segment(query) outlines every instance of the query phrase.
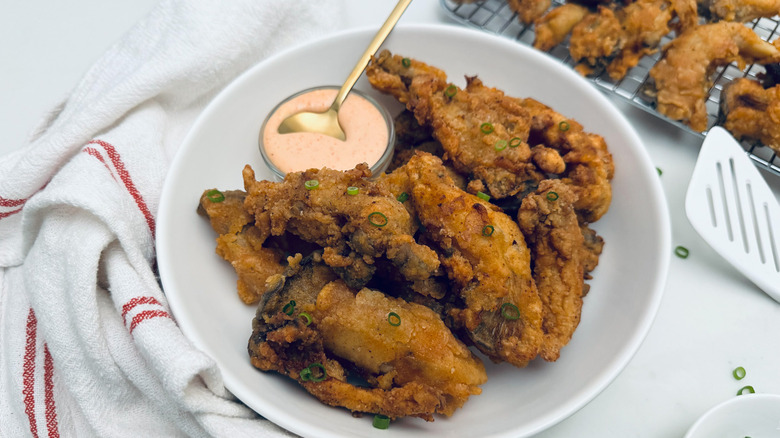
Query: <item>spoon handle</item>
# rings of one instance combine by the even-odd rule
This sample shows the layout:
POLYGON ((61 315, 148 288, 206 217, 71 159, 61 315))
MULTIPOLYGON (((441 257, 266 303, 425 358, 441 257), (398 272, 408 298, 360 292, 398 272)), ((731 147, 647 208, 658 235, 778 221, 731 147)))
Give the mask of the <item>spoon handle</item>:
POLYGON ((385 22, 374 37, 356 65, 340 89, 330 108, 333 110, 338 111, 340 107, 355 84, 367 66, 372 56, 373 56, 392 30, 412 0, 399 0, 398 2, 385 22))

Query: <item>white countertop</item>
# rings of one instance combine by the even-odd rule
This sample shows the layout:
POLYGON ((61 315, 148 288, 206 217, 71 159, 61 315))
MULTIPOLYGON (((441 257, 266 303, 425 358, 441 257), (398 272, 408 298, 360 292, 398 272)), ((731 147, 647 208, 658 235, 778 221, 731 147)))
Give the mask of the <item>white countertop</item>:
MULTIPOLYGON (((733 396, 742 385, 750 384, 760 393, 780 393, 780 305, 754 286, 714 252, 693 230, 684 214, 684 194, 699 151, 699 139, 629 105, 616 101, 640 135, 657 167, 663 169, 662 180, 671 214, 672 246, 683 245, 691 251, 687 259, 672 258, 665 295, 654 324, 642 346, 624 371, 599 395, 581 410, 539 436, 544 437, 660 437, 682 436, 698 417, 711 407, 733 396), (738 382, 730 374, 737 365, 748 369, 748 377, 738 382)), ((0 19, 0 103, 0 156, 20 147, 46 112, 61 101, 93 62, 130 27, 156 4, 156 0, 136 0, 132 2, 81 0, 60 3, 31 0, 5 4, 0 19)), ((394 4, 394 0, 346 0, 350 5, 348 23, 355 27, 381 23, 394 4)), ((449 20, 437 0, 417 0, 404 15, 403 22, 455 23, 449 20)), ((780 198, 780 177, 769 175, 767 179, 780 198)))

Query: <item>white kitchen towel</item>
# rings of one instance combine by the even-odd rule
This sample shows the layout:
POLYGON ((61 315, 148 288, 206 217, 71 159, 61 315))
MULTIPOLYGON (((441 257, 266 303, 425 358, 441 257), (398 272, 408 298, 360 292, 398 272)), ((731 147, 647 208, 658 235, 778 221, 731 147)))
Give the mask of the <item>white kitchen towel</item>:
POLYGON ((340 0, 230 0, 164 0, 113 46, 86 74, 64 103, 54 109, 24 148, 0 158, 0 437, 276 436, 288 434, 236 401, 226 390, 214 361, 191 345, 178 328, 155 275, 155 217, 166 172, 180 142, 206 103, 235 76, 273 53, 336 29, 345 11, 340 0))

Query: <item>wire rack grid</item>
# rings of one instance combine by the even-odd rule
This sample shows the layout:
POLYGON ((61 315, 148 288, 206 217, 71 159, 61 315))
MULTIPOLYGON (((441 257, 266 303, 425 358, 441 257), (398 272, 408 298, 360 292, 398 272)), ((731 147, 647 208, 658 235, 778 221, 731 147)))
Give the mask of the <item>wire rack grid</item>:
MULTIPOLYGON (((459 3, 452 0, 439 0, 442 6, 451 18, 467 26, 512 39, 531 47, 535 37, 532 25, 523 24, 505 0, 486 0, 469 3, 459 3)), ((642 58, 637 66, 630 70, 625 77, 617 81, 611 79, 604 69, 598 70, 587 77, 595 86, 604 92, 627 102, 679 128, 703 138, 707 131, 701 132, 692 130, 685 124, 668 118, 658 112, 651 94, 649 71, 660 58, 661 51, 642 58)), ((708 113, 708 129, 723 122, 719 109, 720 95, 725 85, 737 78, 744 77, 755 79, 766 70, 761 65, 749 65, 742 71, 734 64, 716 68, 713 85, 709 91, 706 105, 708 113)), ((780 176, 780 158, 772 149, 756 143, 742 142, 748 155, 758 167, 780 176)), ((759 19, 749 24, 759 36, 767 41, 773 41, 780 32, 780 17, 759 19)), ((568 39, 552 49, 548 53, 566 65, 574 67, 575 63, 569 54, 568 39)), ((662 40, 661 47, 672 40, 673 35, 669 34, 662 40)), ((552 9, 565 3, 561 0, 552 0, 552 9)))

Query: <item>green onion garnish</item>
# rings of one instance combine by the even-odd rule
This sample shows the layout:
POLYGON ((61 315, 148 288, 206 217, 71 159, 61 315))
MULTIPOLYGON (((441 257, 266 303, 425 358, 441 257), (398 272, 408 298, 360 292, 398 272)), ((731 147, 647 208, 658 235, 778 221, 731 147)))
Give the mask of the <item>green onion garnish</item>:
POLYGON ((662 169, 661 169, 657 167, 656 168, 657 172, 660 177, 663 173, 662 169))
POLYGON ((208 191, 206 194, 206 198, 210 201, 214 203, 224 202, 225 198, 224 194, 220 191, 216 189, 215 189, 208 191))
POLYGON ((732 374, 736 380, 740 380, 743 379, 746 375, 746 370, 742 367, 741 366, 734 369, 732 374))
POLYGON ((568 131, 570 127, 570 124, 566 121, 561 121, 558 126, 559 126, 560 131, 568 131))
POLYGON ((319 187, 319 183, 318 180, 307 180, 304 184, 304 185, 307 190, 311 190, 315 189, 319 187))
POLYGON ((456 86, 454 85, 450 85, 445 89, 444 93, 446 97, 451 98, 455 96, 458 90, 456 86))
POLYGON ((322 364, 318 363, 312 363, 312 364, 300 371, 300 376, 302 381, 306 381, 319 382, 324 380, 327 378, 327 374, 325 368, 322 364), (319 375, 315 375, 314 371, 318 367, 320 370, 319 375))
POLYGON ((513 137, 509 142, 509 147, 513 147, 511 148, 518 147, 521 143, 522 145, 522 139, 518 137, 513 137))
POLYGON ((403 57, 402 62, 403 67, 407 68, 410 67, 411 63, 411 60, 408 58, 404 58, 403 57))
POLYGON ((309 314, 305 312, 301 312, 300 314, 299 312, 299 317, 304 320, 304 324, 307 326, 308 326, 312 323, 312 319, 310 315, 309 314))
POLYGON ((295 305, 296 307, 296 301, 292 300, 284 306, 282 310, 285 314, 290 315, 294 314, 295 305))
POLYGON ((390 312, 387 317, 388 323, 392 326, 400 326, 401 322, 401 318, 398 314, 394 312, 390 312))
POLYGON ((351 186, 347 188, 347 194, 350 195, 357 195, 359 191, 359 188, 357 187, 351 186))
POLYGON ((379 212, 373 212, 368 215, 368 220, 371 225, 378 227, 383 227, 388 224, 388 219, 383 213, 379 212))
POLYGON ((489 134, 493 132, 494 130, 494 126, 490 123, 487 122, 480 125, 480 131, 484 134, 489 134))
POLYGON ((495 230, 494 226, 490 225, 487 225, 483 227, 482 231, 482 235, 488 237, 492 236, 495 230))
POLYGON ((740 389, 737 393, 738 396, 747 393, 751 394, 755 393, 755 389, 752 386, 748 385, 740 389))
POLYGON ((389 428, 390 420, 388 416, 380 414, 376 414, 373 418, 373 422, 372 423, 374 428, 380 429, 384 430, 389 428))
POLYGON ((547 200, 551 201, 555 201, 558 200, 559 196, 556 191, 549 191, 546 196, 547 200))
POLYGON ((497 151, 501 151, 507 148, 508 143, 507 141, 503 139, 499 139, 494 145, 495 150, 497 151))
POLYGON ((674 251, 677 256, 683 259, 687 258, 689 255, 689 250, 685 247, 681 246, 677 246, 674 251))
POLYGON ((517 306, 511 303, 504 303, 501 307, 501 314, 505 319, 510 320, 516 320, 520 318, 520 312, 517 306))
POLYGON ((402 203, 408 200, 409 196, 406 192, 402 192, 397 198, 398 201, 402 203))
POLYGON ((490 200, 490 196, 480 191, 478 191, 476 195, 476 196, 485 201, 489 201, 490 200))

